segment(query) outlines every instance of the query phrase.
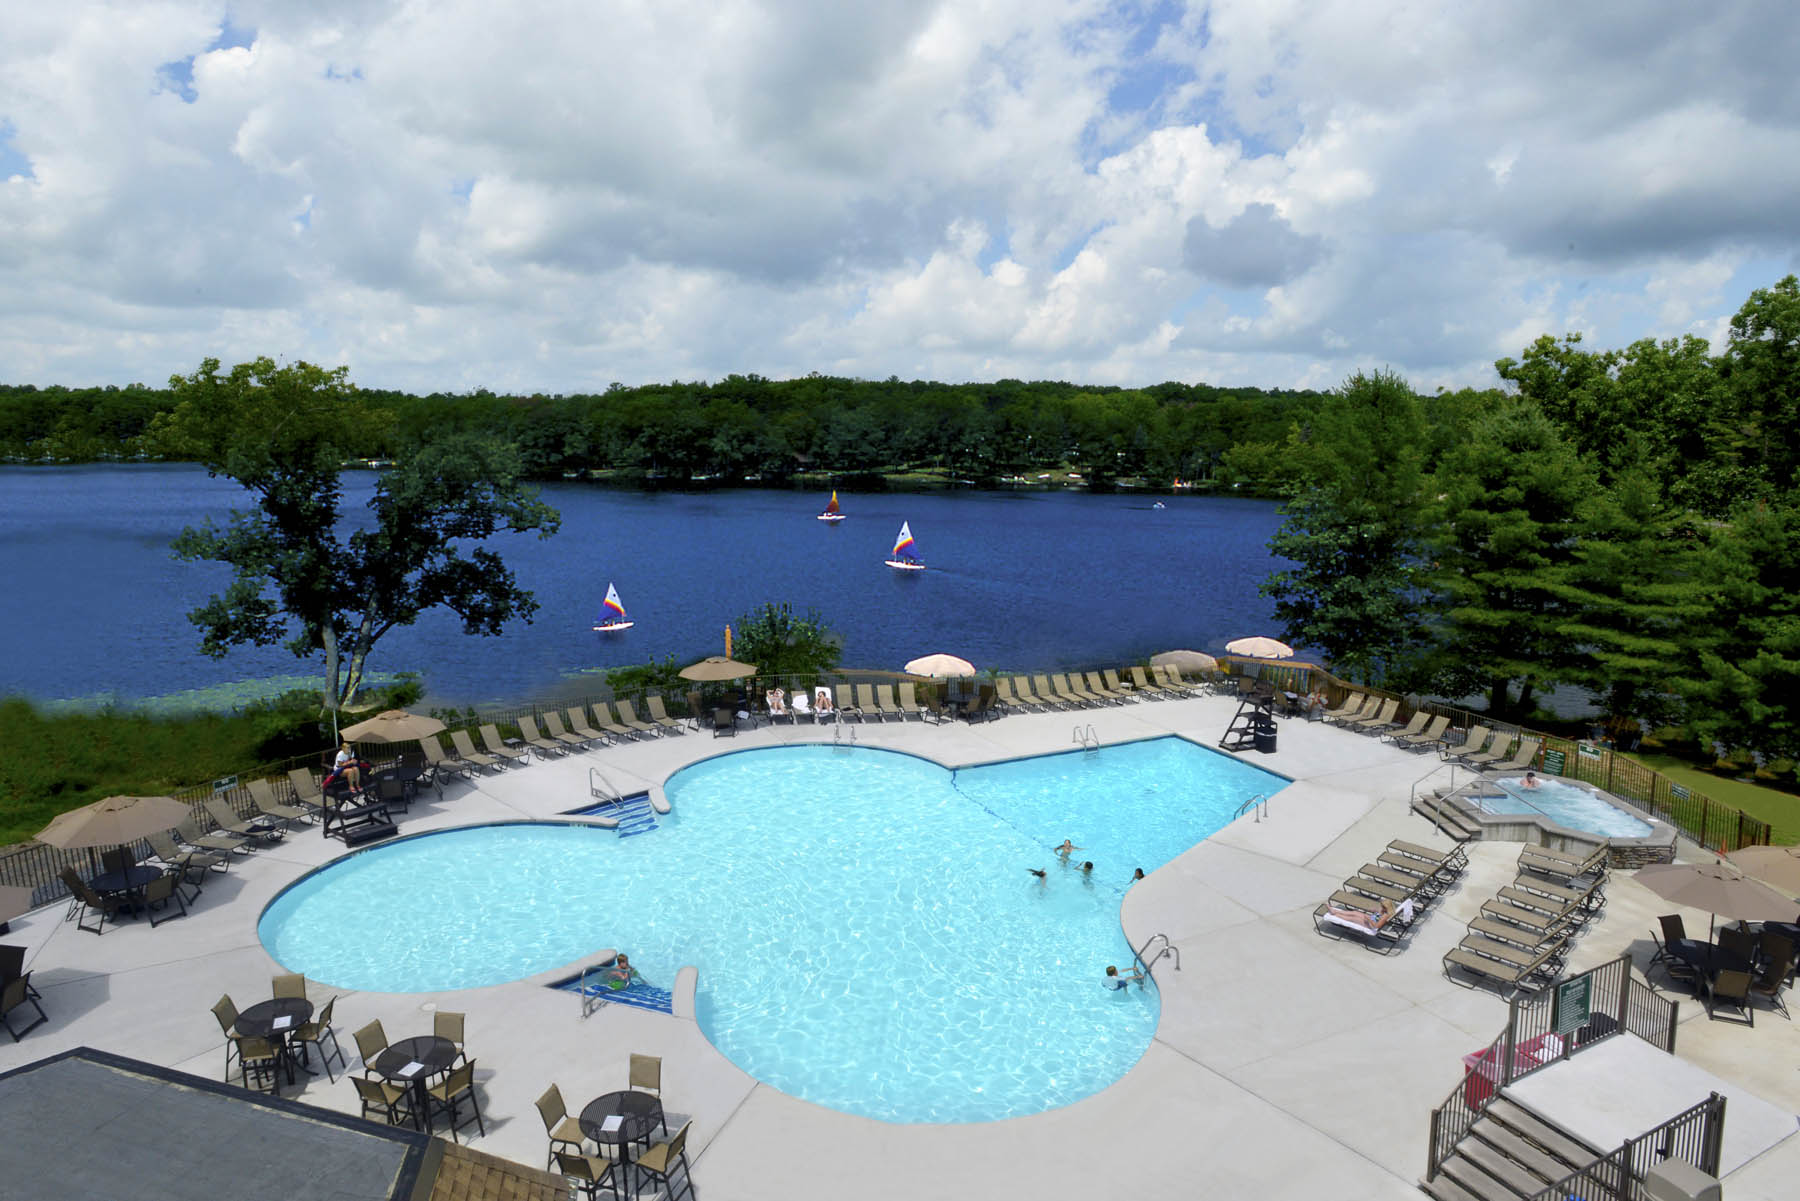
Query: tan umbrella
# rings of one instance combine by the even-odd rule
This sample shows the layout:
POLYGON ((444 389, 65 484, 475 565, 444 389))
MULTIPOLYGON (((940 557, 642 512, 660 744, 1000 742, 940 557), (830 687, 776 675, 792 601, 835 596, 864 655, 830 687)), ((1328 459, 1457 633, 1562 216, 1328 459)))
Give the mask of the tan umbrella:
POLYGON ((1173 666, 1185 672, 1198 672, 1209 673, 1217 670, 1217 661, 1213 656, 1197 651, 1183 649, 1163 652, 1153 656, 1150 661, 1152 666, 1173 666))
POLYGON ((1745 877, 1733 865, 1722 863, 1705 864, 1660 864, 1647 866, 1635 872, 1633 878, 1660 896, 1676 904, 1707 911, 1717 917, 1746 921, 1790 921, 1795 916, 1796 902, 1762 883, 1745 877))
POLYGON ((938 653, 921 657, 906 663, 904 670, 911 674, 930 677, 954 677, 971 676, 975 674, 975 668, 969 661, 953 655, 938 653))
POLYGON ((33 889, 28 887, 8 886, 0 886, 0 923, 4 923, 29 911, 32 907, 33 889))
POLYGON ((191 817, 190 805, 168 797, 114 796, 57 815, 36 837, 40 841, 66 849, 109 847, 123 845, 170 829, 191 817))
POLYGON ((702 682, 730 681, 754 675, 758 669, 755 665, 742 663, 725 657, 712 656, 682 669, 678 674, 685 679, 702 682))
POLYGON ((434 717, 412 713, 402 709, 383 711, 361 722, 343 728, 339 733, 341 738, 350 741, 370 741, 390 743, 410 742, 440 733, 446 728, 444 723, 434 717))
POLYGON ((1748 874, 1791 896, 1800 897, 1800 846, 1766 846, 1754 845, 1741 848, 1728 856, 1729 860, 1748 874))
POLYGON ((1293 657, 1295 652, 1290 646, 1272 638, 1258 636, 1239 639, 1227 643, 1225 648, 1228 653, 1254 658, 1275 659, 1284 659, 1293 657))

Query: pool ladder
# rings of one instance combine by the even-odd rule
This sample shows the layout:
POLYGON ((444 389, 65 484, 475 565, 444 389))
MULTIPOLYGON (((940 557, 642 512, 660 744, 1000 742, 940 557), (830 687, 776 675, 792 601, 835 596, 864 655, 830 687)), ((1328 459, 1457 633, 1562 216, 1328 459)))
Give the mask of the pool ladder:
POLYGON ((1173 958, 1175 971, 1181 970, 1179 951, 1172 943, 1166 934, 1160 932, 1151 936, 1142 947, 1134 951, 1134 957, 1141 964, 1146 975, 1151 975, 1154 964, 1166 957, 1173 958), (1152 953, 1152 947, 1157 948, 1152 953))
POLYGON ((1239 806, 1232 816, 1234 821, 1248 811, 1255 812, 1254 822, 1259 823, 1268 815, 1268 797, 1264 794, 1256 794, 1249 798, 1239 806))
POLYGON ((843 746, 846 741, 844 736, 847 729, 849 737, 847 741, 849 747, 855 747, 857 743, 856 731, 854 727, 849 727, 841 717, 834 723, 834 746, 843 746))
POLYGON ((1089 724, 1084 728, 1079 725, 1073 727, 1072 742, 1091 752, 1097 752, 1101 745, 1093 725, 1089 724))

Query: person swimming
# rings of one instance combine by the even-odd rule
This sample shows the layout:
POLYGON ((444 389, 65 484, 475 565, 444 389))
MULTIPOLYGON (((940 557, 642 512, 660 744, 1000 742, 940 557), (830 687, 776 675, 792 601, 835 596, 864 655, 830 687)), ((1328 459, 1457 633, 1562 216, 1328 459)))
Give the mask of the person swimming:
POLYGON ((1121 974, 1115 965, 1108 965, 1105 970, 1104 982, 1107 987, 1114 990, 1123 989, 1132 981, 1136 981, 1141 988, 1143 981, 1143 973, 1133 966, 1129 975, 1121 974))
POLYGON ((1141 867, 1135 869, 1132 878, 1132 882, 1136 882, 1145 878, 1145 872, 1141 867))
POLYGON ((1040 880, 1047 880, 1047 872, 1043 869, 1031 868, 1027 868, 1028 873, 1040 880))
POLYGON ((1084 848, 1076 846, 1071 840, 1066 839, 1058 846, 1054 848, 1054 852, 1060 858, 1066 861, 1070 858, 1073 852, 1084 848))

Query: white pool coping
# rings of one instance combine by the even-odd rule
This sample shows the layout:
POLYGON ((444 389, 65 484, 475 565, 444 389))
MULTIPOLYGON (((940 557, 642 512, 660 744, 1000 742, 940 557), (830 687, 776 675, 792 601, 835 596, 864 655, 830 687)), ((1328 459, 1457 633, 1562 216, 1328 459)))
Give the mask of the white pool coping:
MULTIPOLYGON (((1293 778, 1259 822, 1245 816, 1133 886, 1122 904, 1122 926, 1134 946, 1161 931, 1181 950, 1181 971, 1158 964, 1162 1019, 1145 1057, 1113 1085, 1068 1107, 1006 1121, 961 1125, 896 1125, 826 1110, 757 1083, 714 1051, 693 1020, 611 1005, 582 1020, 579 997, 526 982, 437 994, 342 993, 335 1020, 351 1068, 359 1065, 351 1032, 378 1017, 392 1039, 428 1030, 434 1007, 464 1011, 489 1131, 478 1148, 542 1165, 547 1141, 532 1102, 553 1081, 573 1107, 624 1084, 631 1052, 661 1055, 668 1108, 691 1115, 695 1187, 708 1200, 911 1199, 923 1193, 1056 1197, 1093 1189, 1144 1197, 1417 1198, 1430 1112, 1459 1082, 1461 1055, 1486 1045, 1505 1024, 1504 1003, 1446 980, 1438 962, 1486 897, 1511 877, 1518 844, 1474 844, 1464 882, 1435 906, 1401 952, 1383 957, 1312 932, 1312 908, 1392 838, 1443 842, 1406 804, 1418 780, 1433 781, 1436 763, 1347 730, 1287 719, 1275 754, 1239 756, 1293 778)), ((97 938, 63 922, 60 904, 17 920, 6 942, 23 942, 50 1021, 16 1043, 0 1038, 0 1071, 82 1044, 216 1077, 223 1071, 221 1036, 208 1008, 226 991, 242 1006, 265 996, 276 966, 255 938, 261 908, 296 877, 343 852, 341 845, 304 830, 213 879, 191 916, 156 927, 130 922, 97 938)), ((834 727, 782 724, 716 740, 705 732, 593 750, 452 784, 441 801, 429 795, 401 820, 404 833, 503 819, 555 818, 587 797, 586 764, 599 764, 620 788, 655 788, 686 763, 730 750, 833 739, 834 727)), ((1201 697, 1067 713, 1013 715, 987 724, 853 723, 859 744, 913 752, 952 766, 1070 749, 1072 722, 1110 743, 1172 733, 1213 744, 1236 712, 1235 700, 1201 697)), ((1684 1002, 1678 1053, 1786 1112, 1800 1112, 1800 1032, 1765 1009, 1754 1029, 1718 1022, 1684 1002)), ((1621 873, 1609 883, 1609 904, 1572 953, 1572 971, 1630 952, 1644 964, 1656 916, 1672 908, 1621 873)), ((1791 1138, 1731 1174, 1729 1196, 1785 1198, 1800 1170, 1800 1141, 1791 1138)), ((353 1089, 320 1076, 284 1096, 355 1113, 353 1089)), ((1705 928, 1708 914, 1684 912, 1690 928, 1705 928)))

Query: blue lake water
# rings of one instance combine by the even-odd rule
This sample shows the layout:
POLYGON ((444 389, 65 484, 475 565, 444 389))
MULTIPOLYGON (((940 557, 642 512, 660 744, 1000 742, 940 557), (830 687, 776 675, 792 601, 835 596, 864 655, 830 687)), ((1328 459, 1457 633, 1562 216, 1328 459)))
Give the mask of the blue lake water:
MULTIPOLYGON (((674 654, 683 660, 721 652, 724 625, 769 601, 817 609, 843 638, 845 666, 898 669, 908 659, 938 650, 962 655, 984 668, 1045 670, 1117 662, 1176 647, 1217 651, 1232 637, 1276 631, 1257 585, 1281 564, 1266 549, 1280 519, 1271 502, 1215 497, 1155 497, 1057 492, 839 493, 848 520, 834 525, 813 520, 828 494, 765 489, 645 493, 558 482, 543 486, 544 498, 564 515, 561 532, 551 539, 509 538, 495 543, 542 606, 536 620, 492 639, 465 637, 455 617, 439 611, 381 641, 371 670, 418 670, 434 702, 476 703, 529 697, 581 673, 674 654), (623 635, 600 636, 591 629, 609 580, 616 584, 637 627, 623 635), (909 522, 927 572, 898 574, 882 564, 902 521, 909 522)), ((248 493, 189 465, 92 465, 77 468, 0 468, 0 628, 8 632, 0 660, 0 693, 49 700, 163 697, 188 690, 259 691, 276 679, 311 683, 314 665, 278 648, 239 648, 219 662, 203 657, 186 614, 229 580, 221 565, 177 562, 167 548, 179 529, 248 505, 248 493)), ((375 476, 349 472, 345 511, 359 514, 375 476)))

